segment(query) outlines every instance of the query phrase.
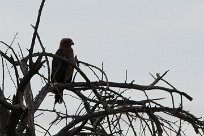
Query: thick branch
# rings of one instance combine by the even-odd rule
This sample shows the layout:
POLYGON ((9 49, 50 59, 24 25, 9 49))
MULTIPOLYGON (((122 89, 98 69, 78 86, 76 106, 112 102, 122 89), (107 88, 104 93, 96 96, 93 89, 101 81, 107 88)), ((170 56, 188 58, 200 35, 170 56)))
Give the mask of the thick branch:
MULTIPOLYGON (((42 56, 40 56, 29 71, 28 72, 23 78, 20 83, 16 93, 16 95, 13 99, 13 104, 21 104, 22 100, 23 100, 23 96, 24 90, 30 80, 33 76, 34 75, 36 74, 41 67, 44 62, 41 62, 41 60, 42 56)), ((23 110, 12 110, 11 113, 7 126, 6 130, 6 134, 9 136, 14 136, 18 135, 16 133, 16 127, 19 121, 19 120, 23 113, 23 110)))
POLYGON ((187 114, 182 114, 186 111, 184 111, 179 108, 175 108, 161 107, 159 108, 155 107, 151 108, 138 106, 127 107, 126 106, 116 109, 109 109, 105 111, 94 112, 94 113, 83 115, 85 116, 80 116, 77 118, 76 118, 66 126, 58 132, 55 136, 64 136, 68 130, 69 130, 77 124, 85 120, 96 117, 104 117, 104 116, 122 113, 132 112, 133 113, 145 113, 154 112, 152 113, 159 112, 166 112, 172 115, 172 116, 179 117, 179 118, 192 124, 195 124, 199 126, 202 126, 202 122, 199 122, 193 121, 189 113, 187 114))
MULTIPOLYGON (((174 92, 184 96, 185 97, 191 101, 192 99, 193 98, 184 92, 179 91, 175 89, 166 88, 166 87, 146 85, 131 84, 125 83, 109 82, 108 83, 109 87, 113 87, 129 89, 134 89, 142 91, 147 90, 162 90, 167 92, 172 93, 174 92)), ((89 89, 93 89, 85 82, 76 82, 74 83, 61 84, 59 83, 60 84, 55 84, 55 86, 70 90, 78 90, 89 89)), ((99 82, 90 82, 91 85, 96 87, 107 86, 107 82, 101 81, 97 81, 99 82)))

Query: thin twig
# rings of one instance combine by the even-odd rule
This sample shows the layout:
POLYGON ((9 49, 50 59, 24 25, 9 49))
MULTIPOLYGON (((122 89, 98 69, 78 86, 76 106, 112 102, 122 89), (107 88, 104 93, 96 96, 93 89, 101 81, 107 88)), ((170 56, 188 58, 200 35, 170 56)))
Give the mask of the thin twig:
POLYGON ((38 13, 37 19, 34 29, 34 31, 31 44, 29 51, 29 67, 31 68, 32 63, 33 65, 32 56, 35 43, 36 35, 37 37, 37 32, 40 22, 42 11, 44 6, 45 0, 42 0, 38 13))

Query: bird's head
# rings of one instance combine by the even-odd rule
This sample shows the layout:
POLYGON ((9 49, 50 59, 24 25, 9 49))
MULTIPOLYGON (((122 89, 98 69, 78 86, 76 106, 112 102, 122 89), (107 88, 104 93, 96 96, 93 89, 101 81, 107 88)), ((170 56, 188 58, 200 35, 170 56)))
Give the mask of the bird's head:
POLYGON ((60 43, 60 48, 67 48, 72 46, 73 44, 74 46, 74 41, 73 43, 72 39, 68 38, 63 38, 60 43))

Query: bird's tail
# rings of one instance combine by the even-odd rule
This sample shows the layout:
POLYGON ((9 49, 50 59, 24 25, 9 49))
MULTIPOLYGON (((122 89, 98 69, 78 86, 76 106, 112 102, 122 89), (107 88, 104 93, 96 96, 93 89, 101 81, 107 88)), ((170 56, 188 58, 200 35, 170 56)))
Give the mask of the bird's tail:
POLYGON ((63 90, 58 91, 60 90, 58 90, 56 94, 55 92, 55 105, 57 103, 61 104, 63 101, 63 90))

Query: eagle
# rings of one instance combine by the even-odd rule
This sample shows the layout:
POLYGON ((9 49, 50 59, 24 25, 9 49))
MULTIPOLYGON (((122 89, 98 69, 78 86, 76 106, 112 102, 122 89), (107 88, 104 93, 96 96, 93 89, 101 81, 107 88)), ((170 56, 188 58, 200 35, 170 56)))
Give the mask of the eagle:
MULTIPOLYGON (((73 65, 67 63, 61 59, 59 58, 53 57, 52 63, 52 67, 51 78, 52 83, 70 83, 72 81, 72 77, 74 69, 73 65)), ((60 45, 59 48, 56 52, 55 55, 60 56, 64 58, 69 60, 70 61, 74 62, 74 54, 73 50, 71 46, 75 44, 74 43, 71 38, 64 38, 60 41, 60 45)), ((55 104, 57 103, 61 104, 63 101, 63 89, 57 88, 55 87, 54 91, 53 92, 55 95, 55 104)))

